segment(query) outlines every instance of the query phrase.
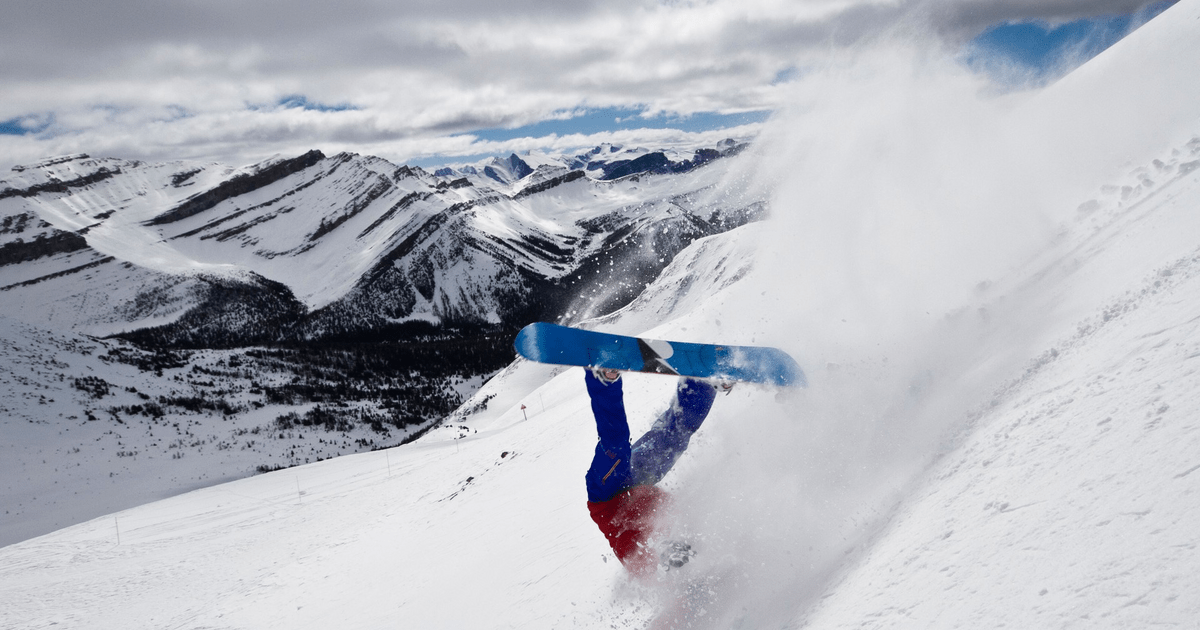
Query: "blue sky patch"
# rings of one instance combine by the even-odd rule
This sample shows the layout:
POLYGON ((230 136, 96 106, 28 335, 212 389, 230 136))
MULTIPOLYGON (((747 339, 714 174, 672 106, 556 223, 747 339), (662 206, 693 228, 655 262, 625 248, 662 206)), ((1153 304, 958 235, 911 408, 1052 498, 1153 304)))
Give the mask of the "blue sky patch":
POLYGON ((51 124, 53 120, 51 116, 25 116, 10 119, 4 121, 0 121, 0 135, 12 135, 16 136, 37 134, 48 128, 51 124))
POLYGON ((11 119, 6 121, 0 121, 0 135, 23 135, 29 132, 20 123, 20 119, 11 119))
POLYGON ((312 101, 303 95, 289 95, 281 98, 277 103, 280 106, 289 109, 298 108, 310 111, 329 112, 349 111, 359 109, 353 106, 345 104, 339 105, 329 105, 312 101))
POLYGON ((801 77, 801 70, 793 65, 776 73, 775 77, 771 80, 771 85, 777 85, 793 81, 801 77))
POLYGON ((997 64, 1012 64, 1042 78, 1063 73, 1104 51, 1124 37, 1134 28, 1154 17, 1176 3, 1172 0, 1153 4, 1134 14, 1108 16, 1079 20, 1055 26, 1037 21, 998 24, 986 30, 969 44, 965 60, 968 65, 980 71, 987 71, 997 64))
POLYGON ((500 142, 517 138, 540 137, 551 135, 589 134, 634 129, 677 129, 689 132, 706 131, 765 121, 770 115, 770 111, 760 111, 732 114, 722 114, 714 112, 703 112, 687 116, 671 115, 662 115, 651 117, 641 117, 643 109, 611 107, 586 110, 583 114, 568 118, 544 120, 533 124, 511 129, 495 128, 472 131, 465 135, 472 135, 480 140, 500 142))

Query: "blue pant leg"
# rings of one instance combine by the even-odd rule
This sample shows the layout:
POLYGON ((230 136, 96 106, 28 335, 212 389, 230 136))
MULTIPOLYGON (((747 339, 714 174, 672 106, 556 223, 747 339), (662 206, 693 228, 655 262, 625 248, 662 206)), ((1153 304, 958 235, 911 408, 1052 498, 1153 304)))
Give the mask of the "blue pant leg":
POLYGON ((606 384, 595 378, 589 370, 585 370, 585 379, 599 438, 592 463, 585 476, 589 502, 605 502, 632 486, 630 433, 623 401, 622 380, 606 384))
POLYGON ((691 437, 707 417, 715 398, 716 390, 712 385, 698 380, 685 378, 680 381, 673 403, 656 421, 648 432, 632 446, 632 477, 635 484, 655 484, 663 478, 687 448, 691 437))

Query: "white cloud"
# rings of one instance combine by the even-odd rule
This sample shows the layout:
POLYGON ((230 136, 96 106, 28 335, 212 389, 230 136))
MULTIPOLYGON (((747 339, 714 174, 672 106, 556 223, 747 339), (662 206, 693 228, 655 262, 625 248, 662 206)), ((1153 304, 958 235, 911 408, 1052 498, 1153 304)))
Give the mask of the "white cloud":
POLYGON ((18 0, 0 24, 0 122, 30 115, 53 116, 53 124, 37 136, 0 136, 0 159, 25 162, 48 154, 76 151, 145 159, 192 157, 244 162, 265 155, 317 147, 422 147, 459 145, 443 136, 475 129, 530 124, 557 112, 583 107, 640 107, 652 112, 745 111, 777 108, 786 98, 786 88, 772 84, 777 75, 803 60, 907 24, 919 24, 956 42, 999 20, 1032 17, 1052 19, 1136 9, 1141 0, 877 0, 757 0, 568 2, 545 0, 436 2, 432 0, 263 1, 113 0, 102 3, 58 3, 18 0), (353 105, 358 111, 315 111, 271 106, 293 94, 327 105, 353 105))

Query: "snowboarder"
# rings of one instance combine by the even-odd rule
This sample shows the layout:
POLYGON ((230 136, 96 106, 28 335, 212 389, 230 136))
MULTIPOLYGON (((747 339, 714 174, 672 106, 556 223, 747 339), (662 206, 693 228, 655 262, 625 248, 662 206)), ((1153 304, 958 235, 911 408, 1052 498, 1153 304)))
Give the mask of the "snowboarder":
POLYGON ((599 438, 592 463, 586 475, 589 511, 592 518, 606 537, 618 558, 632 574, 642 576, 652 574, 660 562, 667 568, 683 566, 693 554, 688 544, 679 542, 661 542, 656 545, 654 529, 659 510, 666 506, 668 494, 655 485, 665 476, 688 446, 691 437, 704 421, 713 403, 718 388, 727 392, 733 385, 725 382, 718 386, 693 378, 681 378, 672 404, 656 421, 648 432, 631 445, 619 371, 595 368, 584 373, 599 438))

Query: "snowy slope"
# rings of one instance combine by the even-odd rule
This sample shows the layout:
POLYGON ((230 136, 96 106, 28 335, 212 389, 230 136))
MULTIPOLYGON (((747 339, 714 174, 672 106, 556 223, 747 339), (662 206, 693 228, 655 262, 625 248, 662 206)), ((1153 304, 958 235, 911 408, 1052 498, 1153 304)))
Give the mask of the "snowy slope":
MULTIPOLYGON (((580 372, 517 362, 482 388, 455 422, 408 446, 341 458, 188 493, 0 549, 0 625, 17 627, 346 628, 405 627, 642 627, 691 580, 704 579, 710 592, 701 627, 1085 626, 1118 628, 1193 623, 1200 610, 1192 587, 1197 569, 1199 396, 1193 391, 1200 336, 1193 308, 1199 296, 1200 113, 1161 120, 1128 119, 1135 139, 1093 128, 1109 144, 1075 143, 1086 123, 1055 134, 1035 126, 1040 116, 1103 107, 1102 95, 1073 82, 1013 106, 977 105, 957 75, 929 86, 927 72, 885 85, 891 98, 860 99, 859 86, 834 72, 831 110, 808 111, 815 125, 784 121, 767 155, 812 176, 778 186, 771 221, 696 241, 639 300, 597 325, 650 330, 661 337, 780 345, 795 355, 808 372, 811 387, 788 398, 745 385, 724 396, 665 485, 677 497, 672 529, 697 543, 696 563, 649 585, 630 582, 584 509, 583 474, 594 443, 580 372), (832 121, 862 131, 822 143, 808 133, 832 121), (1020 125, 1035 125, 1034 134, 1005 136, 1020 125)), ((1180 3, 1100 58, 1131 56, 1175 79, 1197 66, 1200 2, 1180 3)), ((1083 68, 1094 90, 1136 84, 1149 112, 1194 104, 1189 81, 1168 81, 1149 89, 1134 76, 1147 68, 1108 61, 1083 68)), ((631 375, 625 384, 634 433, 644 429, 668 399, 671 378, 631 375)), ((1117 103, 1100 119, 1125 121, 1127 103, 1117 103)))
POLYGON ((1195 475, 1200 468, 1200 396, 1196 388, 1200 360, 1200 255, 1193 236, 1200 233, 1200 177, 1193 176, 1130 210, 1141 215, 1119 233, 1125 243, 1087 261, 1078 273, 1102 273, 1129 264, 1131 251, 1182 256, 1155 269, 1082 323, 991 403, 956 450, 942 459, 879 535, 807 618, 807 627, 889 627, 912 624, 924 627, 992 626, 999 620, 1022 627, 1141 627, 1194 624, 1200 609, 1194 590, 1200 540, 1195 524, 1200 508, 1195 475), (1158 249, 1179 231, 1192 235, 1190 246, 1158 249))
MULTIPOLYGON (((366 450, 380 443, 394 444, 423 427, 387 424, 374 429, 366 422, 336 427, 280 425, 279 417, 290 413, 302 416, 320 405, 279 395, 300 381, 285 363, 241 351, 202 351, 191 354, 143 352, 123 343, 56 332, 0 317, 0 414, 0 495, 4 509, 0 545, 9 544, 109 513, 204 486, 252 475, 257 469, 283 467, 366 450)), ((350 410, 362 410, 388 419, 398 414, 376 395, 368 400, 345 400, 350 410)), ((426 386, 410 376, 409 386, 426 386)), ((441 385, 451 390, 462 381, 441 385)))

